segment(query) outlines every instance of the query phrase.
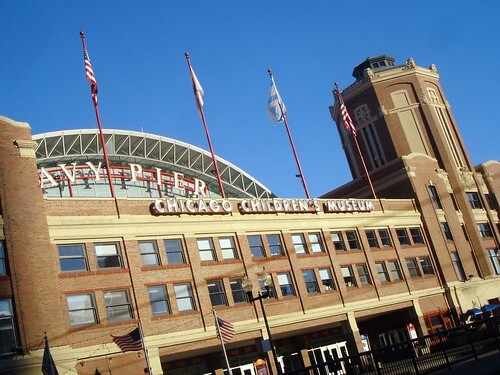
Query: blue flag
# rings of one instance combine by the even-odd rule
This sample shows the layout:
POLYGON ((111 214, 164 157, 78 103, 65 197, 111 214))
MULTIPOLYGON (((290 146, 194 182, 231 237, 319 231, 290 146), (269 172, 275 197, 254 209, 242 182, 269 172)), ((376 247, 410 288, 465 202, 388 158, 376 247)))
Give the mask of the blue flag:
POLYGON ((286 109, 284 104, 280 96, 274 81, 273 77, 271 75, 271 84, 270 95, 268 103, 267 111, 272 121, 276 124, 282 121, 286 113, 286 109))

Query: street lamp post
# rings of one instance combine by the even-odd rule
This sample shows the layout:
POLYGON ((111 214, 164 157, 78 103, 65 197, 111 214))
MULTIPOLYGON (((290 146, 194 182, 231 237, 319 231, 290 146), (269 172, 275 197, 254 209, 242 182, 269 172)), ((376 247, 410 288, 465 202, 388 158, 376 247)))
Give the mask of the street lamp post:
MULTIPOLYGON (((259 291, 257 297, 253 297, 252 291, 253 285, 248 276, 245 276, 242 281, 242 285, 243 289, 247 295, 249 302, 253 302, 259 300, 264 320, 269 341, 269 345, 270 344, 276 370, 278 374, 282 373, 280 365, 278 361, 277 353, 272 340, 272 337, 263 302, 263 297, 259 291)), ((272 278, 270 274, 264 270, 262 274, 261 280, 265 287, 268 295, 272 284, 272 278)))

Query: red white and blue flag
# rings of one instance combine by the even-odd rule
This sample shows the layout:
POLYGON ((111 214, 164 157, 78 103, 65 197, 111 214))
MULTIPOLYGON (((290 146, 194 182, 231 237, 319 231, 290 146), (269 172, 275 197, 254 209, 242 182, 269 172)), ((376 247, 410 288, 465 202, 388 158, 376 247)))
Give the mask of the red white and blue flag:
POLYGON ((225 343, 229 342, 234 336, 235 332, 234 327, 232 324, 217 317, 216 316, 217 335, 223 339, 221 340, 225 343))

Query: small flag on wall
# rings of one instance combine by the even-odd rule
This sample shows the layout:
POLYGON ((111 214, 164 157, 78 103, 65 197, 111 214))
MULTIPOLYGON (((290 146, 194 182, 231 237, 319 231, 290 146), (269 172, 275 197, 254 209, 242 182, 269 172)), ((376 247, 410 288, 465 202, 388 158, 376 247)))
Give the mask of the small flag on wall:
POLYGON ((121 336, 115 336, 111 335, 114 342, 118 345, 122 352, 134 351, 138 351, 143 349, 141 337, 140 332, 138 327, 132 331, 125 335, 121 336))
POLYGON ((58 371, 55 365, 55 363, 50 352, 50 350, 47 336, 44 336, 45 343, 45 347, 43 356, 42 367, 42 373, 45 375, 58 375, 58 371))
POLYGON ((218 327, 218 331, 217 333, 218 337, 222 337, 223 342, 226 343, 230 341, 234 336, 235 332, 234 330, 234 326, 232 324, 217 317, 216 320, 216 326, 218 327))

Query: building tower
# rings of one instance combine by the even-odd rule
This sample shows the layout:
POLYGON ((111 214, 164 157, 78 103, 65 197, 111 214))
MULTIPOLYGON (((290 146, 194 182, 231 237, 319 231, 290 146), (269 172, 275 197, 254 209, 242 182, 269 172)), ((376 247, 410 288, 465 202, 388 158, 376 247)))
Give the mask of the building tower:
MULTIPOLYGON (((413 198, 421 213, 427 237, 434 252, 434 259, 439 265, 441 281, 448 292, 449 305, 452 310, 462 302, 479 306, 489 302, 498 302, 500 266, 499 233, 498 228, 499 212, 498 203, 500 162, 492 161, 474 167, 439 81, 439 75, 435 65, 425 68, 417 66, 411 57, 403 66, 396 66, 394 57, 383 55, 369 58, 354 68, 353 75, 356 81, 342 92, 343 99, 357 130, 357 136, 361 151, 376 192, 380 198, 413 198)), ((351 134, 344 128, 339 106, 339 101, 334 92, 335 104, 329 109, 336 124, 352 175, 354 180, 324 195, 323 198, 346 197, 370 197, 370 192, 360 158, 351 134)), ((462 311, 455 311, 459 315, 462 311)))

